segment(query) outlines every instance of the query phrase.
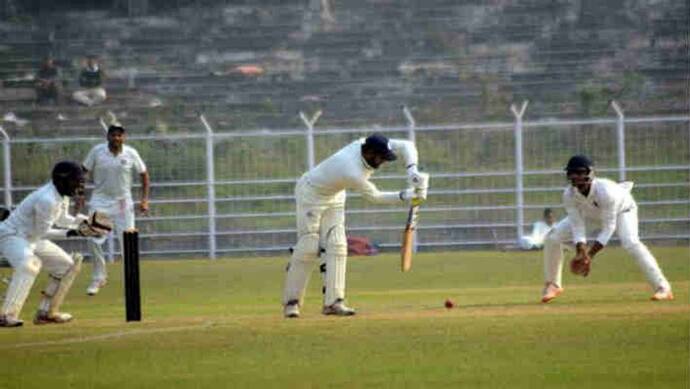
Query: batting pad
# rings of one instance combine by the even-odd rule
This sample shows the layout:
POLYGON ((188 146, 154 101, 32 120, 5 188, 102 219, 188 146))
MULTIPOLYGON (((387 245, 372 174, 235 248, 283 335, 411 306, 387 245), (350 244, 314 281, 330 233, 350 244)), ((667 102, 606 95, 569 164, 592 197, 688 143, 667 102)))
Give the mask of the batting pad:
POLYGON ((305 292, 313 266, 318 256, 319 250, 319 235, 311 232, 300 237, 294 248, 288 267, 284 291, 283 304, 286 304, 291 301, 295 300, 299 301, 300 306, 302 306, 305 292))
POLYGON ((45 288, 42 293, 44 297, 40 305, 39 309, 47 312, 51 315, 59 312, 59 309, 73 282, 76 277, 80 272, 83 259, 82 255, 78 253, 74 253, 72 256, 74 263, 63 276, 59 278, 51 275, 48 284, 45 288))
POLYGON ((344 225, 335 225, 328 233, 326 244, 325 260, 326 262, 326 289, 324 299, 324 305, 328 306, 333 304, 339 299, 344 299, 345 295, 347 254, 347 242, 344 225))

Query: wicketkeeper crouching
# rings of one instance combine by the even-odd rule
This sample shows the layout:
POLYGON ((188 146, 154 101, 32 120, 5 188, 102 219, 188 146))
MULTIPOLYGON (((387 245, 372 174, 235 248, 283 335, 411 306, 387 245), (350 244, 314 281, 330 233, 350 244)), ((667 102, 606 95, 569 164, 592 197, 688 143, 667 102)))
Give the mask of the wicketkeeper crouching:
POLYGON ((413 203, 420 204, 427 198, 428 174, 419 173, 417 167, 418 153, 414 143, 406 140, 389 139, 377 133, 365 138, 360 139, 349 144, 303 175, 295 186, 298 238, 288 265, 283 300, 285 317, 293 318, 299 317, 305 291, 314 263, 321 257, 322 272, 325 268, 323 314, 344 316, 355 315, 355 310, 345 305, 345 280, 347 256, 347 246, 344 208, 347 190, 358 191, 370 202, 393 204, 413 203), (401 155, 407 168, 409 188, 401 191, 380 191, 368 179, 383 162, 397 160, 397 155, 401 155))
POLYGON ((82 168, 77 162, 63 161, 55 165, 52 172, 52 181, 28 195, 8 217, 0 223, 0 252, 9 262, 13 269, 13 274, 0 309, 0 327, 17 327, 22 325, 19 315, 37 275, 43 266, 48 271, 50 276, 48 283, 42 292, 43 296, 34 320, 34 324, 65 323, 72 319, 71 315, 58 310, 80 269, 82 260, 81 254, 69 255, 61 248, 46 238, 86 236, 96 236, 104 233, 112 227, 108 220, 95 215, 90 217, 83 215, 71 216, 68 212, 70 198, 83 193, 84 179, 82 168), (63 227, 66 229, 58 229, 53 226, 63 227))

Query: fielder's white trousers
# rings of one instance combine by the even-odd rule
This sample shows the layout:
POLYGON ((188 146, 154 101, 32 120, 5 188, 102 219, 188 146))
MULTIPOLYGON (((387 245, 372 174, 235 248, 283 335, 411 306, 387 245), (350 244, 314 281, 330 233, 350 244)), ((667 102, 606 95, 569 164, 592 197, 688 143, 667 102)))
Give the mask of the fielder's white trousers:
MULTIPOLYGON (((134 205, 131 198, 115 199, 101 199, 93 198, 90 202, 90 213, 95 211, 105 214, 113 221, 114 227, 114 233, 120 246, 120 252, 123 253, 123 246, 122 237, 124 231, 135 227, 134 205)), ((105 258, 102 246, 106 239, 106 236, 101 238, 91 238, 88 243, 92 256, 93 266, 92 277, 92 281, 105 281, 107 278, 107 270, 105 258)))
POLYGON ((14 235, 4 235, 0 230, 0 254, 7 259, 13 270, 12 279, 6 291, 1 314, 18 317, 38 273, 42 267, 55 277, 60 278, 73 266, 73 258, 56 244, 47 240, 40 240, 33 243, 22 237, 14 235))
MULTIPOLYGON (((635 260, 653 289, 666 288, 670 290, 670 284, 663 274, 656 260, 646 246, 639 240, 638 225, 638 211, 637 206, 633 206, 629 211, 620 213, 617 218, 616 232, 622 246, 635 260)), ((562 287, 563 249, 563 244, 572 243, 572 235, 571 224, 568 217, 562 220, 547 234, 544 244, 544 269, 545 281, 562 287)), ((586 227, 599 228, 601 222, 599 220, 585 219, 586 227)))

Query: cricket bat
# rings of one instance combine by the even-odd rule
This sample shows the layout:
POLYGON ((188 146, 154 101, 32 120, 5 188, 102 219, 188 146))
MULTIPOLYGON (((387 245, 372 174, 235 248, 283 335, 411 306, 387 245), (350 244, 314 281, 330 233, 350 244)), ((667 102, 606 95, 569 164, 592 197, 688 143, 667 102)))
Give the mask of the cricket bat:
POLYGON ((414 243, 414 235, 417 225, 418 219, 419 205, 410 207, 404 232, 403 232, 401 248, 401 272, 408 272, 412 266, 412 258, 414 243))

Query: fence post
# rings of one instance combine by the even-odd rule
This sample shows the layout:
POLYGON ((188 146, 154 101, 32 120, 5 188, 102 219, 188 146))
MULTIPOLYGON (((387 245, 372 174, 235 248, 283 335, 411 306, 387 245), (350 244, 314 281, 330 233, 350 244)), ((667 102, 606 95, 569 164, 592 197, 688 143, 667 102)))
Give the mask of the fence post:
POLYGON ((307 143, 307 161, 308 169, 312 169, 315 165, 315 156, 314 135, 313 131, 314 129, 314 125, 318 120, 322 114, 322 110, 318 110, 311 118, 307 118, 306 114, 299 110, 299 115, 301 119, 307 127, 306 139, 307 143))
POLYGON ((510 108, 515 118, 514 132, 515 142, 515 155, 516 191, 516 221, 517 243, 519 244, 523 236, 524 214, 524 198, 523 177, 524 173, 523 150, 523 141, 522 137, 523 127, 523 116, 528 105, 528 101, 524 100, 519 111, 513 103, 510 108))
POLYGON ((6 131, 0 126, 0 133, 3 138, 3 162, 4 170, 3 168, 4 186, 4 203, 6 208, 10 209, 12 205, 12 188, 11 165, 11 153, 10 138, 6 131))
POLYGON ((625 134, 624 113, 623 111, 616 101, 612 100, 611 103, 612 108, 614 109, 618 117, 617 124, 617 138, 618 160, 618 165, 619 179, 621 182, 626 180, 626 167, 625 144, 625 134))
POLYGON ((208 242, 209 256, 212 259, 216 259, 216 220, 215 197, 215 181, 214 158, 214 133, 203 114, 200 116, 200 120, 205 128, 206 130, 206 159, 207 181, 207 193, 208 227, 209 238, 208 242))
POLYGON ((407 106, 403 105, 402 108, 403 113, 408 123, 408 139, 413 142, 416 142, 416 131, 415 133, 416 125, 416 121, 407 107, 407 106))
MULTIPOLYGON (((414 143, 416 140, 416 134, 415 130, 416 128, 416 121, 407 107, 407 106, 403 105, 402 108, 403 114, 407 120, 408 126, 408 139, 414 143)), ((419 245, 419 241, 417 231, 417 229, 413 229, 413 235, 412 240, 413 244, 412 251, 416 253, 418 250, 419 245)))
MULTIPOLYGON (((115 254, 114 234, 108 234, 107 241, 108 254, 107 255, 107 261, 111 263, 114 262, 115 254)), ((107 134, 108 130, 108 126, 103 118, 104 117, 98 117, 99 124, 105 133, 107 134)), ((118 237, 121 242, 123 237, 118 237)), ((124 252, 119 253, 124 257, 124 252)), ((120 247, 124 247, 121 244, 120 247)))

